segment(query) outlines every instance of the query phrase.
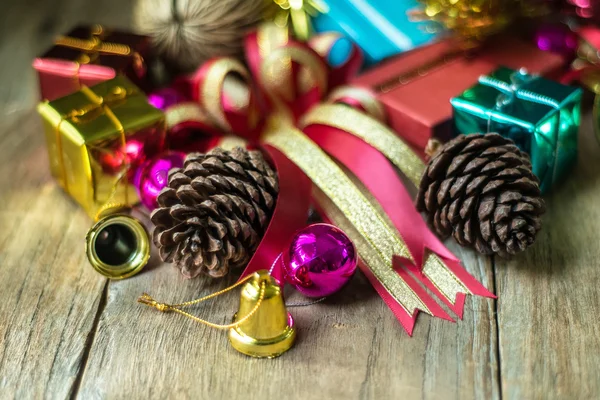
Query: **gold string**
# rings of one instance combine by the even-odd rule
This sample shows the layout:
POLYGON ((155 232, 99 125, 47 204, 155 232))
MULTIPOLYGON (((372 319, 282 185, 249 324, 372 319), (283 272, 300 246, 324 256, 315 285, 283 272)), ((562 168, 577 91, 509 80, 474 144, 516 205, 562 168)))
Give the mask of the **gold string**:
POLYGON ((163 312, 168 312, 172 311, 178 313, 195 321, 213 328, 220 329, 224 329, 236 328, 245 322, 256 313, 264 300, 266 289, 266 283, 262 281, 258 299, 252 310, 246 315, 235 322, 230 324, 219 324, 213 323, 195 316, 182 310, 182 308, 197 304, 221 295, 239 286, 254 277, 254 273, 232 285, 224 289, 198 299, 176 304, 161 303, 154 300, 151 296, 144 292, 138 299, 138 302, 163 312))

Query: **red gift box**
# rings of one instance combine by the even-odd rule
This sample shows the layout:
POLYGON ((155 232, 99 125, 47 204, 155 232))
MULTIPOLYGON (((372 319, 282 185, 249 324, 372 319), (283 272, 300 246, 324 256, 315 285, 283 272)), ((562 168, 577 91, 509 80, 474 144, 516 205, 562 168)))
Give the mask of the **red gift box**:
POLYGON ((41 98, 50 101, 70 94, 80 90, 83 85, 92 86, 121 74, 126 76, 141 89, 146 90, 150 88, 147 75, 147 63, 151 55, 151 47, 150 38, 146 36, 108 30, 99 25, 94 25, 89 27, 77 27, 64 36, 57 38, 53 47, 40 57, 34 60, 33 66, 38 73, 40 86, 41 98))
POLYGON ((382 64, 353 79, 352 83, 375 91, 378 98, 386 107, 389 124, 418 151, 423 152, 429 140, 435 137, 445 142, 451 135, 452 110, 450 99, 458 95, 476 83, 480 75, 487 75, 501 65, 514 69, 526 68, 530 72, 552 77, 559 74, 566 62, 561 56, 540 50, 533 45, 513 38, 506 37, 492 42, 476 52, 468 52, 460 50, 451 39, 443 41, 405 53, 382 64))

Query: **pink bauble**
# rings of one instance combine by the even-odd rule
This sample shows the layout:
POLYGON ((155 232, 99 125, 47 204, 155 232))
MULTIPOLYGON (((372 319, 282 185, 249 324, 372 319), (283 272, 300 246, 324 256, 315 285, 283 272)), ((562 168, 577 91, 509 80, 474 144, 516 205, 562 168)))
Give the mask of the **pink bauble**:
POLYGON ((185 96, 181 92, 174 88, 168 87, 156 90, 148 95, 148 102, 154 107, 164 111, 170 107, 186 100, 185 96))
POLYGON ((286 276, 286 281, 307 297, 317 298, 332 295, 341 289, 350 279, 356 271, 357 263, 357 253, 353 243, 343 231, 334 226, 326 224, 313 224, 301 230, 296 234, 284 259, 284 264, 286 276))
POLYGON ((576 53, 578 45, 578 37, 567 25, 561 24, 555 24, 548 23, 539 26, 535 34, 535 40, 538 47, 542 50, 557 53, 569 57, 574 57, 576 53))
POLYGON ((155 209, 158 205, 156 200, 159 193, 163 188, 167 186, 168 180, 168 173, 173 168, 182 168, 186 154, 181 152, 170 151, 159 155, 144 162, 137 170, 134 179, 134 184, 138 192, 141 203, 151 211, 155 209))

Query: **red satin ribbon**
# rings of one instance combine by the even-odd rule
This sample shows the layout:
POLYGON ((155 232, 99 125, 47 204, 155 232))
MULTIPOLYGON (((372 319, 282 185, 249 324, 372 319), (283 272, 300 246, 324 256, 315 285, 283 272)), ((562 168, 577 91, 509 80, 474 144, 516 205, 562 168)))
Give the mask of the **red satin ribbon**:
MULTIPOLYGON (((304 227, 306 223, 310 204, 312 183, 308 177, 278 149, 268 145, 264 147, 270 156, 275 166, 279 180, 279 193, 275 208, 269 225, 254 255, 242 274, 240 279, 261 269, 269 269, 282 252, 288 247, 295 232, 304 227)), ((275 268, 272 274, 279 282, 283 282, 283 273, 280 268, 275 268)))

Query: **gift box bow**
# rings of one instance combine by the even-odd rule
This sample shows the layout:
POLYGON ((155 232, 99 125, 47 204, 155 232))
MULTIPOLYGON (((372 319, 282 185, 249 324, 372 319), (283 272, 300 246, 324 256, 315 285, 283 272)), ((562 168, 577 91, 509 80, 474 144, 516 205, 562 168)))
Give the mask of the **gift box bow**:
POLYGON ((417 155, 382 123, 384 115, 382 106, 364 89, 337 86, 356 72, 362 61, 360 51, 355 47, 345 64, 330 69, 324 61, 327 52, 339 37, 334 35, 318 36, 307 45, 290 39, 286 30, 266 24, 247 36, 245 45, 248 70, 240 62, 227 58, 214 59, 202 66, 190 79, 193 102, 175 105, 166 111, 167 125, 191 124, 206 131, 237 134, 260 143, 271 156, 279 174, 280 192, 270 226, 243 275, 274 264, 296 230, 304 226, 313 188, 313 198, 328 219, 346 232, 355 243, 362 261, 361 269, 410 335, 419 310, 441 318, 453 320, 425 289, 429 289, 461 317, 466 293, 494 297, 486 289, 463 269, 457 259, 429 230, 415 208, 394 167, 398 168, 416 185, 425 167, 417 155))
POLYGON ((101 55, 112 56, 132 57, 134 71, 140 76, 145 73, 146 69, 145 60, 141 54, 126 44, 104 41, 106 34, 106 30, 100 25, 95 25, 90 29, 90 38, 85 38, 66 36, 60 36, 55 41, 55 45, 82 52, 75 60, 78 64, 93 64, 97 63, 101 55))
POLYGON ((491 76, 486 75, 479 77, 478 81, 480 85, 470 90, 469 95, 481 101, 482 109, 486 110, 488 121, 488 129, 493 121, 506 122, 507 117, 513 118, 521 123, 525 123, 533 127, 549 114, 560 109, 563 102, 573 95, 574 91, 572 88, 544 79, 537 75, 528 74, 525 69, 516 71, 506 68, 500 68, 491 76))

